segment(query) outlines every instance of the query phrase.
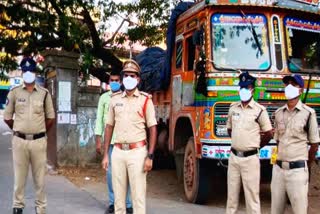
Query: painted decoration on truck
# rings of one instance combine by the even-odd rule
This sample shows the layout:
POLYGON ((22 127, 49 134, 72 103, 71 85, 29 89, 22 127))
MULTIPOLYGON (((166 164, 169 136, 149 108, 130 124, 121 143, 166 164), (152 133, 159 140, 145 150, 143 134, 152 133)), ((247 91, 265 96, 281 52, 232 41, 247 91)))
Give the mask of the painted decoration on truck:
MULTIPOLYGON (((230 151, 231 147, 229 146, 214 146, 204 145, 202 148, 202 153, 203 157, 209 158, 212 159, 227 159, 230 157, 231 149, 230 151)), ((260 154, 259 152, 260 159, 269 159, 271 158, 272 148, 276 146, 266 146, 261 149, 260 150, 260 154)))
POLYGON ((232 3, 236 4, 237 3, 246 4, 263 5, 270 5, 274 3, 276 1, 274 0, 212 0, 209 2, 217 2, 219 4, 228 4, 232 3))
POLYGON ((202 127, 206 130, 209 130, 211 126, 211 115, 210 110, 211 112, 210 108, 205 108, 203 113, 204 117, 203 119, 204 121, 204 127, 202 127))
POLYGON ((318 5, 319 4, 319 0, 296 0, 296 1, 305 3, 314 5, 318 5))
MULTIPOLYGON (((229 146, 219 146, 203 145, 202 148, 202 156, 206 158, 213 159, 227 159, 230 157, 231 149, 230 151, 231 147, 229 146)), ((270 159, 271 157, 273 148, 275 148, 275 146, 273 145, 268 145, 259 150, 259 153, 260 159, 270 159)), ((320 159, 320 148, 319 148, 316 154, 317 159, 320 159)))
POLYGON ((211 21, 212 21, 212 24, 242 24, 246 26, 251 23, 255 26, 260 25, 264 26, 266 22, 266 18, 264 16, 257 14, 248 14, 245 19, 241 14, 214 14, 211 21))
POLYGON ((290 17, 286 17, 284 20, 285 26, 289 28, 295 29, 308 31, 318 33, 320 33, 320 22, 315 22, 307 20, 304 20, 296 18, 290 17))
MULTIPOLYGON (((236 4, 237 3, 246 4, 263 5, 272 5, 278 1, 276 0, 210 0, 210 2, 220 4, 228 4, 232 3, 236 4)), ((300 3, 300 2, 302 3, 311 5, 316 6, 319 4, 319 0, 292 0, 292 2, 300 3)))

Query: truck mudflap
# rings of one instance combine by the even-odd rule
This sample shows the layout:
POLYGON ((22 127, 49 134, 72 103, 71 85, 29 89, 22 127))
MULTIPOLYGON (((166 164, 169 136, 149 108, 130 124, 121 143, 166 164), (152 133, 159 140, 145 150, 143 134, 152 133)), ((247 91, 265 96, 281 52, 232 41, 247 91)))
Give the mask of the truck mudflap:
MULTIPOLYGON (((231 146, 229 145, 212 145, 204 144, 206 145, 202 145, 202 157, 204 158, 221 160, 221 159, 225 160, 229 158, 231 151, 231 146)), ((272 143, 271 145, 268 145, 259 150, 260 159, 265 159, 263 160, 270 159, 272 154, 272 149, 276 146, 272 143)), ((317 159, 320 159, 320 146, 316 155, 317 159)))

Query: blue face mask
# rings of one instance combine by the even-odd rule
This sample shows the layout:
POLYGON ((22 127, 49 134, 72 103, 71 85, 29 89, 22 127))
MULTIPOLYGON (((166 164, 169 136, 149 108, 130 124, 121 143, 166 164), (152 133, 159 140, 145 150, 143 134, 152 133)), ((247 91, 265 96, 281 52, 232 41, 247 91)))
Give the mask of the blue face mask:
POLYGON ((118 82, 112 81, 114 82, 110 82, 110 84, 109 84, 112 91, 113 92, 119 91, 121 86, 119 82, 118 82))

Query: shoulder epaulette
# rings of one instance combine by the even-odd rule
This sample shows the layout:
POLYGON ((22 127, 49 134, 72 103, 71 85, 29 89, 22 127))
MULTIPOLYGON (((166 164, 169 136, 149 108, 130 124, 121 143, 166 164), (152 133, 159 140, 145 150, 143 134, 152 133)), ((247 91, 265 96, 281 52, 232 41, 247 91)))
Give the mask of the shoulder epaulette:
POLYGON ((284 106, 280 107, 274 112, 276 113, 280 112, 279 111, 284 109, 286 107, 284 106))
POLYGON ((140 91, 140 94, 147 97, 151 99, 152 97, 152 95, 145 92, 140 91))
POLYGON ((257 106, 262 110, 266 110, 266 107, 256 102, 255 103, 256 107, 257 106))
POLYGON ((47 92, 49 92, 48 89, 45 88, 39 85, 37 85, 38 88, 47 92))
POLYGON ((10 91, 12 91, 21 87, 22 87, 22 83, 21 85, 16 86, 10 89, 10 91))
POLYGON ((119 95, 121 95, 123 92, 121 90, 115 93, 112 93, 111 96, 112 97, 119 95))
POLYGON ((234 102, 230 104, 230 107, 240 104, 240 102, 234 102))
POLYGON ((313 113, 316 111, 314 109, 310 107, 305 104, 302 104, 302 107, 308 111, 308 112, 313 113))

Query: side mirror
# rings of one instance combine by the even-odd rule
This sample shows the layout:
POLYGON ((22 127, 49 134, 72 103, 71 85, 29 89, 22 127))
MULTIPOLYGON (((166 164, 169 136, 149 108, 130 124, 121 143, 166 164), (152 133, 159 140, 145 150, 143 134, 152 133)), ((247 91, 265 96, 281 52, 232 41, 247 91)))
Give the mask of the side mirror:
POLYGON ((194 32, 192 36, 193 42, 194 45, 198 46, 202 46, 204 43, 204 38, 203 34, 204 32, 202 26, 201 29, 194 32))

